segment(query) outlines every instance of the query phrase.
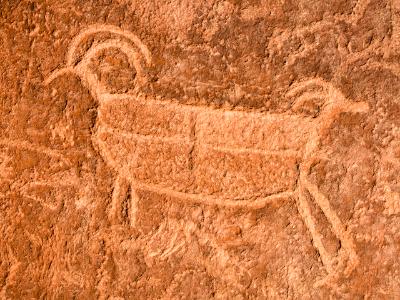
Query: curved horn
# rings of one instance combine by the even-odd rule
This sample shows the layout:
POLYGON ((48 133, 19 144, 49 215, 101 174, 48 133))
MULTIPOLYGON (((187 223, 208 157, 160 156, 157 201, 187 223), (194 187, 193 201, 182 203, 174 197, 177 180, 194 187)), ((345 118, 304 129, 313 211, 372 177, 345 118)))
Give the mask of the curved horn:
POLYGON ((67 66, 73 66, 76 61, 76 51, 82 41, 89 36, 99 33, 110 33, 114 34, 119 35, 131 41, 135 45, 139 48, 142 53, 148 64, 151 62, 151 54, 147 47, 146 47, 136 35, 129 31, 123 30, 116 26, 110 25, 95 24, 90 26, 86 29, 77 35, 72 41, 67 53, 67 66))
POLYGON ((335 115, 341 112, 354 112, 352 113, 361 112, 367 112, 369 108, 367 102, 353 102, 346 98, 342 92, 331 83, 318 78, 313 78, 308 80, 296 83, 286 95, 287 97, 296 98, 291 108, 297 110, 307 103, 306 102, 311 100, 315 104, 319 106, 321 110, 321 114, 333 114, 335 115))
POLYGON ((99 93, 100 94, 104 92, 104 89, 101 85, 97 78, 87 67, 94 56, 102 50, 111 48, 115 48, 123 52, 127 57, 130 65, 135 68, 139 79, 144 79, 144 74, 142 66, 140 62, 141 58, 135 48, 133 48, 131 44, 124 41, 118 40, 107 40, 96 45, 92 47, 87 51, 82 59, 78 65, 74 67, 75 71, 80 77, 87 86, 93 95, 97 97, 99 93))
POLYGON ((141 63, 143 59, 146 64, 151 64, 151 54, 147 47, 143 44, 137 36, 130 32, 121 29, 112 25, 92 25, 80 33, 72 40, 66 55, 66 65, 64 68, 54 71, 45 81, 46 86, 57 77, 69 72, 77 74, 88 86, 92 93, 96 94, 98 93, 99 85, 95 76, 86 70, 86 68, 91 59, 101 50, 109 48, 116 48, 123 52, 127 57, 130 65, 135 68, 140 78, 144 76, 141 63), (93 46, 84 53, 83 57, 78 63, 77 59, 78 49, 81 43, 88 37, 99 33, 110 33, 122 37, 123 39, 110 38, 93 46))

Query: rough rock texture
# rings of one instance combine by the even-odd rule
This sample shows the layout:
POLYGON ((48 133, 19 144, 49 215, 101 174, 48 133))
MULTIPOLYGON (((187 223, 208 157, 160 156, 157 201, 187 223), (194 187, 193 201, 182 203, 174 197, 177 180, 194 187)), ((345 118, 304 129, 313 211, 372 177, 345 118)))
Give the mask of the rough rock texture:
POLYGON ((396 0, 229 0, 195 0, 10 1, 0 0, 0 299, 395 299, 400 297, 400 3, 396 0))

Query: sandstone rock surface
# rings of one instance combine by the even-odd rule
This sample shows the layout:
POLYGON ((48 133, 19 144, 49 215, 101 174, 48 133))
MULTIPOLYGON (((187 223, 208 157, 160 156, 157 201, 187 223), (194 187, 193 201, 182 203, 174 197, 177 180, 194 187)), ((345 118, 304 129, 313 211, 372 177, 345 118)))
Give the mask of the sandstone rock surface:
POLYGON ((393 299, 400 298, 400 40, 400 2, 396 0, 281 0, 193 0, 9 1, 0 0, 0 299, 393 299))

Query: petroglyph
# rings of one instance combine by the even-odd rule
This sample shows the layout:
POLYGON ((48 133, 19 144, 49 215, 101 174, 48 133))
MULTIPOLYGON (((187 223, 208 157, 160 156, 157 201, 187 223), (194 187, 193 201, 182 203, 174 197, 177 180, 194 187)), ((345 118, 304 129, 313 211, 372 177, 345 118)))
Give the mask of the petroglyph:
POLYGON ((1 193, 2 196, 6 196, 11 193, 17 192, 22 196, 39 204, 43 207, 52 211, 57 210, 64 205, 65 200, 73 198, 72 196, 76 194, 79 181, 73 169, 74 164, 68 159, 63 151, 51 149, 47 147, 32 144, 26 141, 6 139, 0 140, 0 146, 4 148, 0 156, 0 161, 1 181, 10 183, 7 193, 1 193), (29 165, 35 171, 30 175, 31 181, 26 184, 14 175, 18 173, 15 169, 21 161, 16 161, 15 152, 20 153, 25 157, 27 152, 33 153, 37 154, 38 160, 33 160, 33 165, 29 165), (47 166, 47 167, 40 170, 36 168, 36 164, 38 164, 39 160, 47 166), (11 153, 7 154, 9 150, 11 153))
MULTIPOLYGON (((287 56, 285 60, 285 67, 293 66, 298 61, 311 56, 321 48, 322 38, 326 38, 326 33, 330 32, 338 43, 337 50, 342 55, 343 65, 348 66, 351 62, 370 57, 372 55, 377 55, 381 50, 381 41, 377 40, 373 40, 371 44, 363 50, 354 52, 350 49, 348 43, 344 43, 342 39, 345 35, 339 24, 345 24, 348 26, 357 26, 358 22, 363 18, 371 0, 361 0, 356 2, 350 15, 342 14, 338 16, 328 16, 320 20, 304 26, 300 26, 284 30, 276 30, 268 41, 267 49, 272 57, 280 53, 288 44, 293 43, 294 49, 287 56), (301 39, 302 43, 298 44, 301 39)), ((393 44, 396 43, 394 37, 393 44)))
MULTIPOLYGON (((48 84, 59 76, 69 72, 73 72, 80 76, 81 80, 84 80, 91 92, 102 93, 105 87, 101 86, 95 75, 90 73, 87 69, 88 65, 99 51, 111 48, 115 48, 123 52, 127 57, 131 66, 135 68, 139 78, 143 81, 144 74, 142 70, 142 64, 151 64, 151 54, 145 45, 139 40, 137 36, 128 31, 123 30, 117 27, 109 25, 92 25, 78 35, 72 40, 67 53, 66 63, 66 67, 58 71, 53 72, 51 76, 46 79, 45 84, 48 84), (94 45, 81 57, 77 57, 79 45, 86 39, 101 33, 107 33, 115 35, 120 39, 110 39, 98 43, 94 45)), ((97 98, 97 95, 92 95, 96 98, 97 98)))
MULTIPOLYGON (((365 113, 368 109, 367 103, 354 103, 345 98, 343 94, 331 84, 317 78, 294 83, 285 97, 292 100, 292 107, 288 112, 279 114, 215 109, 210 107, 185 105, 166 100, 161 101, 141 94, 110 94, 89 69, 88 64, 100 51, 110 48, 116 48, 125 53, 131 66, 135 68, 144 83, 146 77, 145 64, 151 64, 151 55, 147 48, 135 35, 113 26, 94 25, 85 30, 73 39, 67 53, 66 67, 55 72, 46 80, 46 85, 65 72, 72 72, 79 76, 99 104, 98 111, 97 130, 92 139, 104 159, 118 174, 114 187, 109 215, 111 220, 128 223, 135 227, 138 197, 135 190, 145 190, 168 196, 173 199, 211 205, 252 209, 264 207, 270 203, 294 197, 297 201, 300 214, 310 232, 314 244, 328 273, 332 275, 342 271, 348 276, 357 265, 358 261, 355 246, 350 234, 330 205, 329 200, 308 179, 312 164, 320 158, 320 132, 328 129, 341 113, 365 113), (325 249, 308 201, 309 195, 322 211, 331 225, 333 232, 340 241, 341 249, 333 256, 325 249), (96 42, 80 57, 77 53, 78 45, 90 36, 106 32, 118 37, 96 42)), ((363 8, 356 8, 355 18, 362 14, 363 8)))
POLYGON ((62 190, 67 189, 71 187, 70 185, 62 184, 62 182, 53 183, 46 181, 42 182, 38 181, 39 182, 32 182, 26 185, 19 189, 19 191, 23 196, 36 202, 48 209, 53 211, 59 209, 63 205, 63 201, 62 190))
POLYGON ((71 163, 65 156, 62 151, 52 149, 38 145, 34 145, 26 141, 20 140, 4 139, 0 139, 0 146, 10 147, 14 147, 20 149, 27 150, 44 154, 50 157, 53 157, 58 159, 67 165, 70 165, 71 163))
POLYGON ((96 25, 92 25, 85 30, 84 30, 79 34, 72 40, 69 48, 67 54, 67 65, 72 66, 76 64, 76 59, 77 49, 80 43, 86 38, 95 34, 103 32, 118 35, 129 40, 133 42, 135 46, 139 48, 143 54, 145 59, 146 59, 147 63, 151 63, 151 56, 150 52, 144 44, 140 40, 136 35, 129 31, 123 30, 118 27, 110 25, 98 24, 94 24, 96 25))

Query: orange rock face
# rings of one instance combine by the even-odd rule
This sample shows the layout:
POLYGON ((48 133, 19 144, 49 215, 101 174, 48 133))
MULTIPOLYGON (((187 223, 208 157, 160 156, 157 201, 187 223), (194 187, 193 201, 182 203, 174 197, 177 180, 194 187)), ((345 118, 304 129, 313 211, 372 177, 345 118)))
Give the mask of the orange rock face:
POLYGON ((396 0, 264 1, 135 1, 0 1, 0 299, 375 299, 395 299, 400 297, 400 64, 400 6, 396 0))

